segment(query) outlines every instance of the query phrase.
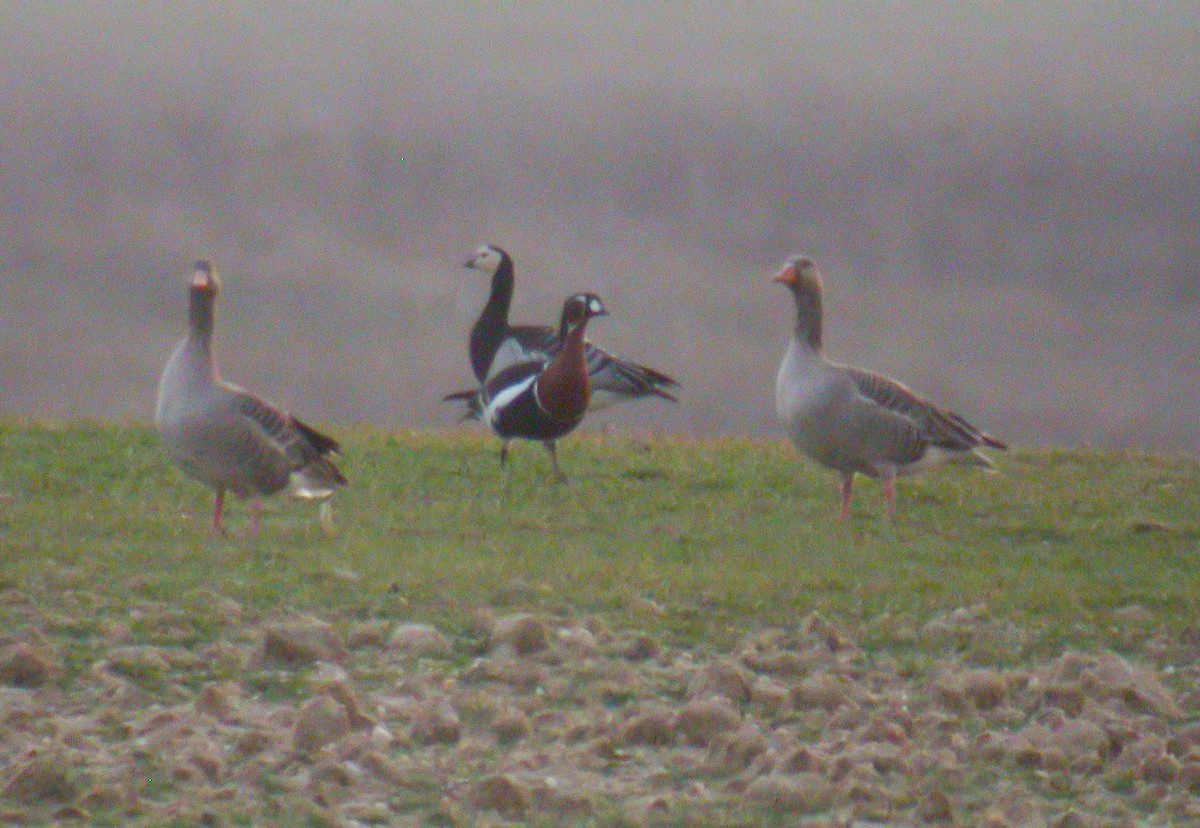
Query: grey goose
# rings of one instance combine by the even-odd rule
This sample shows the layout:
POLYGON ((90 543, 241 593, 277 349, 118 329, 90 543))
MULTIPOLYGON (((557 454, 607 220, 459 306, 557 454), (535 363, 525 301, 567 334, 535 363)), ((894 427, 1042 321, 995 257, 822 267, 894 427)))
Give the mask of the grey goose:
POLYGON ((347 482, 329 456, 338 452, 339 443, 265 400, 220 378, 213 355, 215 307, 221 281, 210 261, 197 261, 189 285, 189 330, 168 359, 160 378, 155 419, 163 446, 174 463, 188 475, 215 489, 212 530, 224 533, 223 511, 226 491, 251 502, 251 532, 258 531, 260 498, 288 489, 294 497, 322 501, 321 523, 327 530, 332 527, 327 498, 347 482))
POLYGON ((776 413, 788 436, 800 451, 840 475, 841 504, 840 519, 848 517, 854 475, 862 474, 882 480, 889 516, 895 513, 895 479, 950 460, 994 470, 994 464, 979 448, 1005 449, 1007 445, 975 427, 957 414, 938 407, 899 382, 873 372, 832 362, 822 356, 822 278, 813 260, 794 255, 772 279, 791 290, 796 310, 795 328, 777 373, 775 392, 776 413))

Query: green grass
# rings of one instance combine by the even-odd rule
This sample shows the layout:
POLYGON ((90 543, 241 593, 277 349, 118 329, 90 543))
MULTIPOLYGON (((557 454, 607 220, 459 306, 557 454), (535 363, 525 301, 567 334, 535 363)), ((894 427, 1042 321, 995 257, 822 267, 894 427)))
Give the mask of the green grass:
MULTIPOLYGON (((20 590, 43 606, 74 608, 46 626, 68 639, 95 641, 95 628, 119 619, 144 643, 203 642, 222 626, 210 596, 232 598, 250 615, 299 609, 346 621, 373 617, 426 620, 465 636, 478 605, 599 616, 608 624, 647 630, 676 643, 722 649, 747 630, 793 623, 814 611, 852 627, 865 646, 891 649, 919 665, 923 652, 956 648, 980 662, 1011 662, 1071 646, 1131 649, 1156 632, 1177 632, 1200 617, 1200 466, 1194 460, 1084 451, 1018 451, 999 456, 1000 477, 952 467, 899 483, 899 519, 885 519, 878 485, 860 479, 850 521, 839 524, 833 475, 799 458, 783 441, 655 439, 577 435, 562 442, 560 455, 571 484, 550 484, 547 457, 538 445, 516 444, 506 472, 498 467, 496 442, 482 431, 385 433, 367 428, 332 428, 345 443, 344 469, 352 484, 336 500, 337 535, 320 532, 314 506, 274 499, 257 537, 244 537, 245 511, 235 504, 229 516, 232 538, 211 537, 206 529, 212 493, 169 466, 150 428, 120 424, 0 424, 0 587, 20 590), (975 604, 987 623, 967 635, 921 633, 928 621, 975 604), (128 608, 147 601, 163 602, 177 622, 139 627, 128 608)), ((0 624, 15 610, 2 602, 0 624)))

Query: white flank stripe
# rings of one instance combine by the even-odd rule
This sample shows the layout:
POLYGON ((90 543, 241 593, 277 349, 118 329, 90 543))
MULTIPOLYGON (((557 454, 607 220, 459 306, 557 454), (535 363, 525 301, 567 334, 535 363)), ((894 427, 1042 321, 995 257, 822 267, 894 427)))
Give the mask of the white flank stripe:
POLYGON ((516 384, 505 388, 489 401, 483 411, 484 419, 489 425, 494 427, 497 412, 509 404, 535 382, 537 375, 535 374, 516 384))

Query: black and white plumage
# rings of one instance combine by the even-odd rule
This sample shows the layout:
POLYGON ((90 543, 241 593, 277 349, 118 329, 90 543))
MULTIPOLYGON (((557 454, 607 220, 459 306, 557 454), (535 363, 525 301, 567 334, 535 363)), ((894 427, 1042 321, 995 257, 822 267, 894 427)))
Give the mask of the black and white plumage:
POLYGON ((557 460, 556 441, 579 425, 588 409, 591 395, 591 383, 586 365, 584 336, 589 319, 608 314, 599 297, 590 293, 579 293, 568 298, 563 306, 561 327, 562 333, 561 345, 551 360, 536 359, 519 362, 500 369, 487 380, 480 392, 481 417, 503 441, 500 456, 502 466, 506 461, 509 442, 516 438, 540 441, 550 454, 556 478, 565 479, 557 460))
POLYGON ((994 470, 994 464, 978 448, 1006 449, 1005 444, 973 426, 956 413, 943 410, 895 380, 864 370, 827 361, 822 354, 822 279, 813 260, 794 255, 772 279, 790 288, 796 307, 795 330, 780 365, 776 382, 776 413, 794 444, 817 462, 841 473, 841 518, 847 518, 854 475, 858 473, 882 479, 889 516, 895 513, 894 479, 950 460, 994 470))
POLYGON ((155 418, 163 445, 170 457, 186 474, 212 487, 216 492, 212 522, 214 532, 224 533, 223 510, 226 491, 251 501, 251 531, 258 531, 258 498, 288 488, 295 497, 322 501, 321 524, 328 530, 332 524, 327 499, 347 481, 329 457, 339 451, 337 442, 263 399, 220 378, 212 352, 216 300, 221 282, 212 264, 202 260, 195 265, 189 288, 189 331, 170 356, 160 378, 155 418))
MULTIPOLYGON (((469 353, 475 378, 482 386, 489 377, 508 366, 530 360, 548 360, 556 354, 562 343, 562 331, 548 326, 510 325, 508 320, 515 284, 513 262, 508 253, 494 245, 483 245, 464 266, 492 275, 489 298, 470 333, 469 353)), ((649 397, 678 401, 666 389, 678 386, 672 378, 656 370, 614 356, 590 342, 585 342, 585 359, 592 387, 591 409, 598 410, 620 402, 649 397)), ((447 401, 464 400, 468 407, 466 418, 478 417, 481 411, 481 401, 477 390, 451 393, 445 397, 447 401)))

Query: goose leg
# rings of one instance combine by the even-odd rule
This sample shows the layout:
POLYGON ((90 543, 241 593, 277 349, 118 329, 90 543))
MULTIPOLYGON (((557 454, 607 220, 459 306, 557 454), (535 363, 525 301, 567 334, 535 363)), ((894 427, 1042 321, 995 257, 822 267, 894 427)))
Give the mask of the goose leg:
POLYGON ((327 535, 332 536, 336 533, 333 516, 332 499, 329 498, 321 501, 319 509, 319 523, 322 529, 327 535))
POLYGON ((848 519, 854 475, 853 471, 841 474, 840 490, 841 500, 841 506, 838 519, 843 521, 848 519))
POLYGON ((218 488, 216 492, 212 517, 211 529, 214 534, 221 535, 226 534, 226 530, 222 519, 224 503, 225 490, 218 488))
POLYGON ((548 440, 543 443, 550 455, 553 472, 557 481, 562 482, 566 482, 567 478, 560 468, 557 457, 556 442, 552 440, 548 440))
POLYGON ((500 464, 502 468, 505 466, 508 454, 509 442, 508 440, 503 440, 500 451, 500 464))
POLYGON ((894 518, 895 514, 895 475, 889 475, 882 478, 883 491, 885 495, 887 514, 890 518, 894 518))
POLYGON ((249 531, 251 535, 256 535, 259 533, 260 525, 261 501, 257 498, 251 498, 249 502, 250 522, 249 531))

